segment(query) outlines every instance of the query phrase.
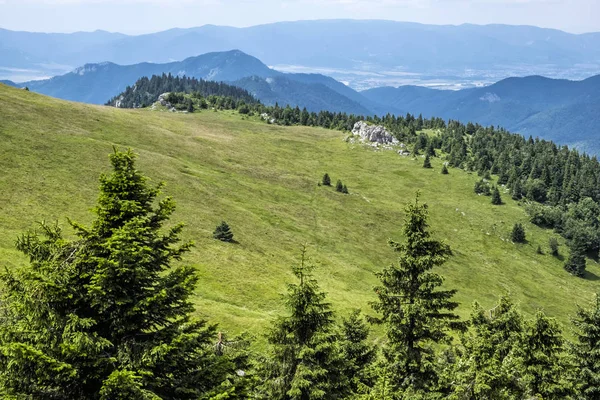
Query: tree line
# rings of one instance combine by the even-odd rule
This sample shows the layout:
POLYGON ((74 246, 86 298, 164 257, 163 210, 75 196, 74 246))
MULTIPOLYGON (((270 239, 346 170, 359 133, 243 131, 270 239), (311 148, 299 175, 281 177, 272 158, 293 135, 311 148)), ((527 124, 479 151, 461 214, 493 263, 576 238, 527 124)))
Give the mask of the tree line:
POLYGON ((217 331, 216 326, 195 317, 190 297, 200 282, 195 269, 178 263, 193 246, 180 240, 183 224, 167 224, 176 206, 172 198, 159 196, 162 185, 152 186, 136 167, 134 153, 116 151, 111 155, 112 173, 100 177, 100 192, 93 222, 88 227, 69 220, 76 237, 68 240, 57 225, 41 224, 39 230, 19 236, 16 247, 29 258, 29 266, 3 273, 0 294, 0 397, 7 399, 272 399, 301 400, 324 399, 597 399, 600 391, 600 297, 573 316, 574 342, 567 342, 557 322, 540 311, 531 319, 525 319, 507 296, 490 311, 475 303, 469 320, 461 320, 456 314, 455 290, 447 289, 436 270, 452 255, 448 245, 434 238, 428 227, 428 208, 418 197, 404 209, 403 240, 388 242, 398 256, 397 262, 380 269, 368 318, 356 310, 341 320, 320 288, 305 249, 292 269, 296 281, 288 285, 284 301, 285 312, 272 323, 267 333, 268 349, 258 352, 246 336, 227 338, 217 331), (370 338, 370 324, 382 325, 386 339, 376 345, 370 338))

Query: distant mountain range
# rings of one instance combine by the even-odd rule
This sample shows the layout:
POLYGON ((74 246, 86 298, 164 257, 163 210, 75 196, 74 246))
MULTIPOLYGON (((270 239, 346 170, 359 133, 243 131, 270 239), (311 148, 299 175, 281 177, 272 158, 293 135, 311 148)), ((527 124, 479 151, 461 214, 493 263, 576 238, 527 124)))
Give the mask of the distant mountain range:
POLYGON ((161 64, 145 63, 123 66, 112 63, 87 64, 69 73, 49 79, 22 83, 20 86, 27 86, 30 90, 51 96, 68 100, 98 104, 103 104, 135 83, 139 77, 157 75, 164 73, 207 80, 228 82, 247 90, 266 105, 278 104, 305 107, 310 111, 326 110, 366 115, 383 110, 381 106, 365 98, 361 94, 329 77, 315 74, 284 74, 268 67, 259 60, 240 51, 234 50, 225 52, 210 53, 176 62, 161 64))
POLYGON ((448 119, 477 122, 483 125, 499 125, 511 131, 520 133, 527 136, 539 137, 574 146, 586 151, 596 154, 600 153, 600 75, 580 81, 559 80, 535 76, 520 78, 508 78, 486 87, 453 91, 444 91, 412 86, 405 86, 396 88, 384 87, 360 92, 363 96, 382 105, 388 106, 427 116, 436 116, 448 119))
POLYGON ((498 125, 525 135, 537 136, 577 147, 591 153, 600 154, 600 75, 580 81, 553 79, 536 76, 504 79, 490 86, 455 91, 430 89, 416 86, 384 87, 358 92, 330 77, 317 74, 285 74, 270 68, 259 60, 238 50, 210 53, 176 62, 161 64, 144 63, 124 66, 111 63, 87 64, 70 73, 46 80, 25 82, 19 86, 28 86, 30 90, 65 99, 91 103, 102 104, 123 91, 141 77, 167 73, 207 80, 223 81, 244 89, 267 105, 275 104, 305 107, 310 111, 326 110, 364 115, 400 114, 411 113, 479 123, 483 125, 498 125))
POLYGON ((444 77, 450 80, 460 77, 473 80, 537 74, 554 77, 580 78, 600 72, 600 33, 572 34, 557 30, 525 26, 491 25, 427 25, 412 23, 376 20, 322 20, 312 21, 285 22, 242 28, 207 25, 188 29, 173 29, 161 32, 136 36, 101 31, 66 34, 31 33, 0 30, 0 67, 28 69, 52 75, 58 70, 66 71, 87 63, 110 62, 124 65, 143 62, 166 63, 209 52, 223 51, 235 48, 257 57, 267 64, 324 68, 344 70, 367 71, 371 74, 354 75, 356 87, 366 87, 373 81, 385 76, 399 76, 403 73, 424 75, 420 78, 444 77))

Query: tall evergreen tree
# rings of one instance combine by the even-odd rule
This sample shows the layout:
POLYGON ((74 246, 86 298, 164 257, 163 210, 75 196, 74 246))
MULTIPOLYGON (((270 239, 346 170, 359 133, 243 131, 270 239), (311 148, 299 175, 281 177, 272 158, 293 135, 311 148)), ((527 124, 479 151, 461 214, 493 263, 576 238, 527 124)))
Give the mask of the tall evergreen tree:
POLYGON ((458 320, 458 316, 452 312, 459 304, 451 300, 456 290, 440 290, 443 280, 441 276, 430 271, 435 267, 444 264, 450 253, 449 246, 432 238, 428 230, 428 213, 426 204, 419 204, 418 193, 416 201, 406 207, 406 216, 403 232, 406 239, 405 243, 390 242, 391 246, 399 253, 398 265, 391 265, 378 274, 381 284, 375 288, 378 299, 372 306, 381 316, 373 321, 384 324, 388 341, 387 347, 384 351, 392 376, 392 385, 395 391, 402 393, 408 398, 419 393, 426 393, 435 389, 438 380, 435 364, 433 345, 450 342, 451 338, 447 332, 451 329, 460 329, 464 326, 458 320))
POLYGON ((42 225, 42 233, 27 233, 19 238, 16 246, 30 259, 31 267, 23 271, 3 274, 2 311, 0 319, 0 394, 4 398, 66 399, 195 399, 218 390, 222 382, 235 375, 235 366, 223 357, 217 357, 209 346, 215 336, 214 328, 190 317, 194 308, 189 299, 195 288, 197 277, 192 267, 170 265, 190 249, 191 243, 178 244, 183 225, 176 225, 165 231, 161 229, 174 210, 174 202, 169 197, 156 202, 161 186, 151 187, 144 176, 135 168, 135 155, 130 151, 116 152, 111 155, 112 174, 102 176, 95 220, 89 228, 72 222, 78 237, 75 241, 66 240, 57 226, 42 225))
POLYGON ((348 379, 351 391, 357 394, 366 394, 373 387, 375 380, 375 372, 373 367, 377 354, 376 347, 368 343, 369 329, 363 317, 361 317, 360 310, 354 310, 349 317, 342 321, 341 334, 340 341, 341 353, 345 366, 343 373, 348 379))
POLYGON ((572 347, 572 352, 576 365, 576 387, 581 399, 600 399, 600 295, 596 294, 594 302, 590 308, 586 308, 579 307, 572 322, 575 327, 576 342, 572 347))
POLYGON ((564 269, 573 275, 580 277, 582 277, 585 275, 586 265, 586 246, 585 239, 580 235, 578 234, 574 237, 573 237, 569 244, 569 249, 570 251, 569 256, 564 266, 564 269))
POLYGON ((502 203, 502 201, 499 189, 497 188, 499 187, 494 187, 492 190, 491 203, 494 205, 501 205, 502 203))
POLYGON ((563 355, 564 350, 563 346, 564 340, 558 323, 553 319, 547 317, 543 312, 538 311, 533 320, 527 323, 524 333, 522 345, 517 348, 517 355, 520 361, 522 373, 521 378, 524 383, 525 393, 533 398, 552 399, 563 399, 572 394, 572 386, 567 373, 568 368, 563 355))
POLYGON ((455 398, 466 399, 515 399, 522 398, 523 393, 519 365, 515 352, 522 345, 523 325, 523 319, 510 299, 506 297, 502 297, 499 302, 492 310, 486 311, 479 304, 475 303, 471 317, 472 330, 462 337, 462 345, 459 349, 459 358, 451 377, 455 398))
POLYGON ((313 266, 306 262, 306 249, 302 249, 300 264, 292 269, 299 283, 288 285, 288 292, 284 299, 289 315, 281 318, 277 321, 268 336, 268 341, 271 346, 271 352, 263 367, 264 383, 260 391, 267 399, 284 400, 339 399, 349 394, 349 382, 343 373, 345 366, 337 342, 338 338, 335 331, 334 316, 329 303, 325 302, 326 294, 320 291, 317 282, 312 275, 313 266))

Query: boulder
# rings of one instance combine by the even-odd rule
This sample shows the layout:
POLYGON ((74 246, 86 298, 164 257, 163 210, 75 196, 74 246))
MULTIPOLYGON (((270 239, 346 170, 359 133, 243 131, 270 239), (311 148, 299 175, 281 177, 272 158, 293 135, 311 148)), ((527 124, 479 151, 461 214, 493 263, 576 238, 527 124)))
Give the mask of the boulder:
POLYGON ((359 121, 355 123, 351 134, 359 136, 362 141, 378 143, 379 144, 399 144, 398 140, 382 126, 378 125, 370 125, 363 121, 359 121))

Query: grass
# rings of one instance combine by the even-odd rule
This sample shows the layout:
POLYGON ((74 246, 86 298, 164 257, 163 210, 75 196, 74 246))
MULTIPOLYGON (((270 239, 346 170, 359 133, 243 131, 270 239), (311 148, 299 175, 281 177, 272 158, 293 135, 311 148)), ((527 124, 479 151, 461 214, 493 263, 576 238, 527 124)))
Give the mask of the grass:
POLYGON ((12 269, 27 262, 14 248, 15 237, 43 220, 58 220, 69 233, 66 217, 89 224, 97 195, 99 174, 109 171, 108 155, 114 146, 133 148, 139 155, 138 167, 155 182, 166 181, 165 194, 175 197, 178 207, 172 222, 186 222, 185 239, 195 241, 195 248, 184 260, 198 269, 201 279, 194 298, 198 313, 231 332, 263 330, 282 309, 280 295, 293 279, 290 266, 297 261, 302 244, 307 244, 320 284, 341 316, 356 306, 369 313, 376 279, 373 274, 396 259, 386 242, 390 237, 400 241, 404 205, 413 200, 418 189, 430 209, 430 226, 436 237, 447 241, 455 255, 437 271, 446 277, 446 287, 458 289, 459 313, 467 318, 474 299, 491 308, 499 295, 509 293, 529 316, 540 308, 566 326, 578 303, 587 304, 598 285, 599 266, 590 260, 587 280, 573 277, 564 272, 561 261, 549 255, 548 240, 552 233, 529 224, 524 210, 503 192, 504 205, 492 206, 490 198, 473 194, 473 185, 480 177, 450 168, 450 175, 440 175, 441 160, 432 158, 433 169, 422 169, 423 160, 401 157, 392 151, 376 151, 363 145, 346 143, 341 132, 315 128, 274 126, 231 112, 204 112, 189 114, 116 109, 61 101, 0 85, 0 264, 12 269), (237 245, 212 239, 213 229, 224 219, 234 232, 237 245), (347 184, 350 195, 337 194, 334 189, 316 185, 325 172, 347 184), (523 222, 529 242, 518 246, 508 241, 514 222, 523 222), (547 255, 535 254, 539 244, 547 255))

